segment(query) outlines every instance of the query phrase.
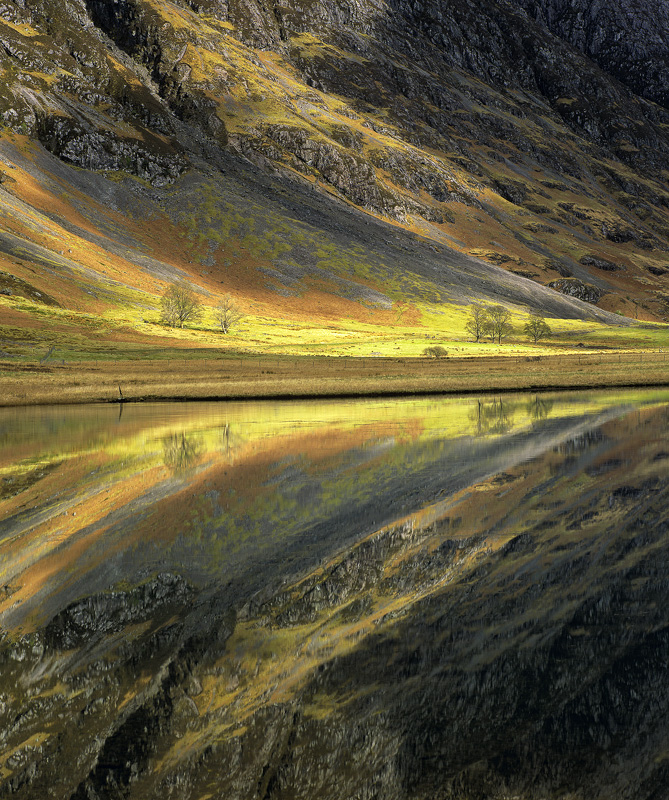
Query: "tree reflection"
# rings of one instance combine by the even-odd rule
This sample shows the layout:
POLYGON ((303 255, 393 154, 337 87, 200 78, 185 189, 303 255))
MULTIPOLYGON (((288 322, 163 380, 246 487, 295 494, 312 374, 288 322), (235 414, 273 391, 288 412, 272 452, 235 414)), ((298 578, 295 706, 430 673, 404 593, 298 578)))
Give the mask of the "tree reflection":
POLYGON ((471 416, 476 426, 476 435, 481 436, 491 434, 498 434, 507 432, 512 428, 513 420, 513 415, 515 411, 515 404, 507 400, 500 397, 488 401, 478 400, 476 405, 473 409, 471 416))
POLYGON ((536 395, 527 403, 527 412, 534 422, 545 419, 549 416, 552 410, 554 402, 552 399, 536 395))
POLYGON ((202 451, 202 445, 197 437, 182 432, 173 434, 163 439, 163 459, 166 467, 176 474, 182 474, 186 472, 191 468, 202 451))
POLYGON ((231 459, 237 451, 241 449, 242 445, 247 441, 247 437, 240 435, 239 430, 234 429, 228 422, 220 428, 220 448, 221 452, 226 458, 231 459))

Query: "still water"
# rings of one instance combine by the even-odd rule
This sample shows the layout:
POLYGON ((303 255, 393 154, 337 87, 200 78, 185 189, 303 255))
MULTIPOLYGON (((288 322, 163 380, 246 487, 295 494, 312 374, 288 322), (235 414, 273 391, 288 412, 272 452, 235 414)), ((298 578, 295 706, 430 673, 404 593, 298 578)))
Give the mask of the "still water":
POLYGON ((669 709, 669 608, 666 535, 669 391, 639 391, 303 403, 203 403, 8 409, 0 413, 0 788, 21 797, 226 797, 655 797, 669 772, 669 737, 662 714, 669 709))

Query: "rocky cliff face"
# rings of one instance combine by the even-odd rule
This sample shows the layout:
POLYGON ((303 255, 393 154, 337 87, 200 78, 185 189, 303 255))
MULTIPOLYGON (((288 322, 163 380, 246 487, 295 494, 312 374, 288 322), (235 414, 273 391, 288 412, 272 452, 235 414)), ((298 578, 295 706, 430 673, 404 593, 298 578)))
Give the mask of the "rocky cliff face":
POLYGON ((669 107, 669 68, 667 64, 667 48, 669 40, 669 11, 666 4, 658 1, 620 0, 613 2, 569 2, 562 0, 516 0, 518 4, 533 18, 557 36, 568 42, 595 62, 607 73, 614 76, 638 95, 653 101, 664 107, 669 107))

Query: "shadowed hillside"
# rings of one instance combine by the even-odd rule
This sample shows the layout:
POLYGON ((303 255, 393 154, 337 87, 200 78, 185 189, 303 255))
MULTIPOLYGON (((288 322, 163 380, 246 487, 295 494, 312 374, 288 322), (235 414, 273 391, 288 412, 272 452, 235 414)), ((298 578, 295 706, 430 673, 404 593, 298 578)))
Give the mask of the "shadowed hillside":
POLYGON ((74 349, 98 338, 159 346, 170 330, 156 328, 158 301, 167 283, 182 277, 194 282, 207 307, 229 293, 261 330, 268 320, 338 324, 435 328, 450 338, 464 335, 465 306, 474 299, 502 302, 520 316, 533 308, 553 318, 625 322, 618 314, 650 320, 665 319, 669 236, 667 177, 669 153, 663 95, 651 78, 661 39, 634 44, 641 53, 627 81, 597 42, 625 11, 624 2, 597 16, 601 36, 579 36, 554 7, 479 0, 465 3, 343 2, 336 5, 287 3, 269 10, 251 0, 194 3, 145 0, 5 2, 0 5, 0 116, 5 126, 0 143, 0 295, 4 340, 18 353, 49 339, 74 349))

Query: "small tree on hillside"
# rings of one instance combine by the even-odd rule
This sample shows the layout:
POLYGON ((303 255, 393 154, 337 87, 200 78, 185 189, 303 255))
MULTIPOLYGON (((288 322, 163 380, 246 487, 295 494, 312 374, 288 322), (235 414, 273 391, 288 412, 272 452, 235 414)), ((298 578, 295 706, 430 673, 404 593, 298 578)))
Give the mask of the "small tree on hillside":
POLYGON ((550 336, 552 332, 544 317, 538 314, 532 314, 529 318, 523 329, 528 338, 536 343, 541 339, 550 336))
POLYGON ((227 334, 231 328, 240 322, 245 316, 243 312, 235 303, 229 295, 226 295, 219 303, 215 311, 216 320, 220 326, 223 333, 227 334))
POLYGON ((498 344, 513 330, 511 323, 511 314, 509 310, 501 305, 492 305, 485 308, 486 316, 484 331, 487 335, 490 335, 493 341, 497 340, 498 344))
POLYGON ((435 346, 430 346, 424 349, 423 354, 430 357, 437 358, 444 358, 448 356, 448 351, 443 346, 439 345, 433 345, 435 346))
POLYGON ((196 321, 201 317, 201 303, 191 288, 187 283, 180 281, 171 284, 165 292, 161 300, 161 321, 168 326, 183 328, 185 322, 196 321))
POLYGON ((474 303, 469 310, 469 317, 465 325, 465 329, 474 339, 474 341, 479 342, 481 337, 484 335, 487 317, 486 310, 480 303, 474 303))

